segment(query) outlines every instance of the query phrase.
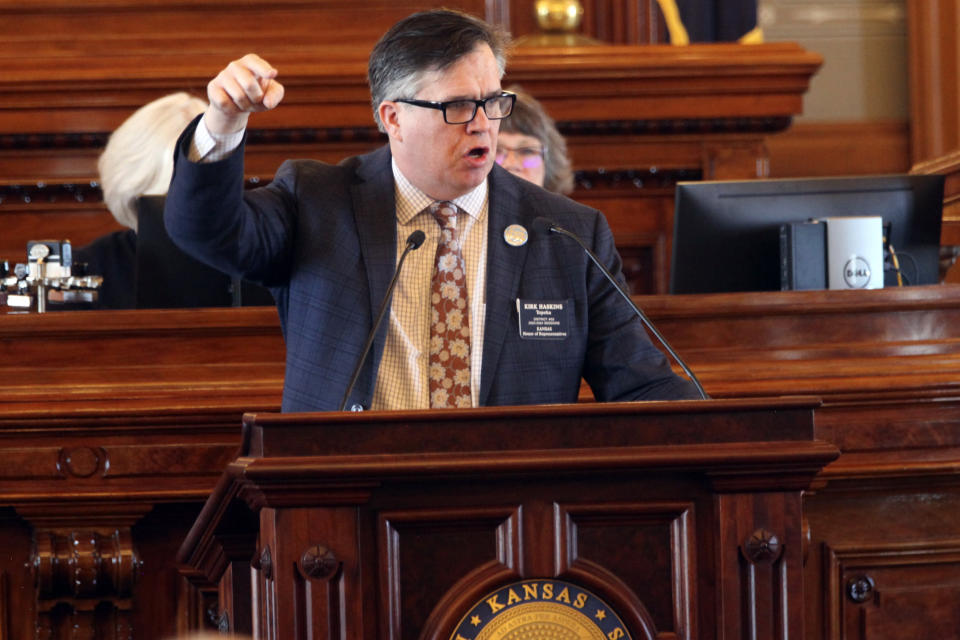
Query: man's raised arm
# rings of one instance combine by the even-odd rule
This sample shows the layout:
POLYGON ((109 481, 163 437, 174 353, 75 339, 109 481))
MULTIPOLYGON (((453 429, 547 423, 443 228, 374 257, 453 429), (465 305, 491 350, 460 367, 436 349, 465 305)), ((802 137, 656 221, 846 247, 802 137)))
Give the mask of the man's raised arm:
POLYGON ((204 118, 207 129, 213 134, 229 134, 245 129, 250 113, 274 109, 284 97, 284 87, 276 80, 277 70, 266 61, 255 54, 250 53, 237 60, 230 62, 207 86, 209 105, 204 118))

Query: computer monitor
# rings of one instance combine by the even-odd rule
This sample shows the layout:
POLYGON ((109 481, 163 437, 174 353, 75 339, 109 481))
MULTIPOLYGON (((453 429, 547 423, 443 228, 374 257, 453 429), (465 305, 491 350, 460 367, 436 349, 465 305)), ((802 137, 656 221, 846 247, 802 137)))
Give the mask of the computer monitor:
POLYGON ((274 305, 273 297, 267 289, 251 283, 233 278, 191 257, 178 248, 167 234, 163 220, 164 196, 140 196, 138 200, 138 222, 136 268, 136 308, 179 308, 274 305))
POLYGON ((671 293, 696 293, 781 290, 780 227, 785 223, 844 216, 880 216, 889 232, 888 243, 894 246, 906 284, 934 284, 939 282, 939 250, 944 178, 938 175, 881 175, 883 176, 686 182, 678 183, 676 191, 670 286, 671 293))

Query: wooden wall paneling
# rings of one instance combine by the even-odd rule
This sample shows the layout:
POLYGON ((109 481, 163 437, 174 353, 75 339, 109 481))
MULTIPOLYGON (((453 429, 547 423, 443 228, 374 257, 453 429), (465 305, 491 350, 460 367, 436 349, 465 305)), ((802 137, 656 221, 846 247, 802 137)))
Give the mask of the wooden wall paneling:
MULTIPOLYGON (((220 0, 201 0, 175 3, 72 0, 47 0, 25 4, 6 0, 0 4, 0 14, 18 27, 17 31, 0 36, 0 54, 13 54, 24 41, 35 44, 38 56, 68 56, 76 52, 106 54, 162 51, 169 47, 201 50, 205 48, 239 51, 265 51, 313 45, 319 32, 325 41, 336 44, 358 44, 368 47, 397 20, 426 6, 421 2, 373 0, 358 2, 287 0, 275 3, 256 1, 238 5, 220 0)), ((647 44, 667 42, 662 16, 655 0, 619 0, 612 2, 584 1, 585 15, 579 33, 610 44, 647 44)), ((508 29, 515 38, 539 34, 534 0, 459 0, 444 4, 485 18, 508 29)))
POLYGON ((790 178, 820 176, 844 176, 906 173, 910 165, 910 125, 905 121, 896 123, 824 123, 808 124, 797 121, 788 131, 769 137, 766 142, 770 159, 770 178, 790 178))
MULTIPOLYGON (((250 585, 252 573, 251 568, 250 557, 243 560, 231 562, 224 574, 221 584, 221 591, 214 590, 213 592, 217 598, 214 602, 215 609, 207 608, 209 620, 208 624, 212 622, 212 626, 222 633, 227 632, 251 636, 253 632, 250 616, 239 616, 234 612, 250 611, 240 604, 252 602, 253 592, 250 585)), ((190 628, 203 628, 203 625, 197 625, 190 628)))
MULTIPOLYGON (((616 45, 522 48, 515 51, 506 82, 519 82, 542 100, 569 141, 581 188, 573 195, 591 200, 604 191, 604 209, 626 239, 625 250, 643 252, 652 275, 633 281, 636 293, 666 292, 669 221, 663 219, 662 209, 673 207, 669 193, 678 179, 763 177, 768 170, 764 137, 789 125, 792 115, 800 111, 802 96, 821 59, 789 42, 751 47, 718 44, 686 47, 616 45), (624 199, 606 198, 606 183, 632 184, 624 199)), ((202 87, 227 59, 212 48, 192 55, 179 51, 142 57, 126 68, 109 58, 64 58, 46 67, 22 61, 0 80, 0 88, 15 96, 8 111, 0 109, 0 167, 12 172, 9 180, 0 176, 0 213, 6 229, 0 256, 14 262, 22 260, 25 244, 39 233, 83 244, 102 231, 119 228, 104 215, 83 217, 98 195, 89 182, 95 179, 95 157, 111 128, 143 102, 168 91, 202 87), (98 92, 76 90, 75 76, 98 86, 98 92), (16 160, 23 152, 33 159, 24 169, 16 160), (80 208, 75 226, 67 213, 80 208), (134 75, 133 68, 148 69, 150 74, 134 75), (74 202, 79 193, 85 203, 74 202)), ((330 162, 377 147, 384 139, 373 127, 365 79, 366 48, 318 46, 278 50, 275 62, 288 89, 282 108, 258 116, 250 133, 247 173, 250 183, 267 181, 286 157, 313 157, 330 162)))
POLYGON ((703 168, 703 178, 709 180, 726 180, 764 178, 769 176, 769 156, 762 137, 754 139, 723 141, 708 141, 703 144, 703 158, 701 164, 703 168))
MULTIPOLYGON (((281 2, 252 1, 239 4, 216 0, 199 0, 171 3, 112 0, 97 2, 89 0, 58 0, 24 3, 7 0, 0 4, 0 15, 19 28, 0 37, 0 54, 14 55, 22 42, 37 43, 36 56, 52 58, 94 54, 101 56, 161 52, 173 49, 190 53, 213 49, 221 51, 275 51, 315 45, 319 33, 327 43, 341 45, 353 43, 368 48, 395 22, 413 12, 424 8, 423 2, 368 0, 352 4, 335 0, 285 0, 281 2)), ((508 14, 499 1, 457 0, 447 5, 493 20, 508 14)))
POLYGON ((660 178, 655 174, 644 179, 636 176, 631 180, 624 176, 620 175, 620 180, 606 181, 604 175, 597 176, 597 180, 589 183, 589 188, 579 188, 575 194, 576 200, 604 212, 615 236, 622 260, 624 274, 633 292, 667 293, 669 285, 669 259, 672 242, 673 197, 672 180, 669 187, 658 188, 649 183, 660 178))
POLYGON ((910 103, 911 119, 911 162, 915 163, 936 158, 960 147, 960 91, 957 86, 960 75, 960 37, 960 13, 956 4, 949 0, 907 0, 908 23, 910 103))
POLYGON ((602 0, 581 0, 584 10, 584 17, 582 31, 595 39, 612 44, 660 44, 669 42, 665 22, 656 0, 635 0, 624 2, 606 2, 602 0))
POLYGON ((770 177, 777 178, 905 173, 910 169, 910 141, 911 127, 905 122, 806 123, 798 121, 787 130, 768 137, 766 143, 771 160, 770 167, 770 177), (811 158, 816 158, 817 162, 811 162, 811 158))
MULTIPOLYGON (((63 183, 87 183, 96 176, 96 161, 106 142, 108 129, 102 133, 92 134, 21 134, 15 132, 7 136, 0 136, 0 184, 9 185, 35 186, 38 182, 63 183)), ((122 116, 130 115, 136 106, 122 116)), ((149 98, 159 97, 159 93, 149 98)))
MULTIPOLYGON (((276 559, 274 509, 263 509, 258 514, 261 523, 254 533, 258 532, 258 546, 253 558, 253 566, 255 570, 252 589, 254 601, 251 613, 252 626, 255 637, 262 638, 271 637, 268 630, 278 628, 278 616, 276 559)), ((290 578, 291 565, 283 567, 284 577, 290 578)), ((287 606, 293 606, 293 593, 287 593, 287 606)), ((294 619, 289 617, 289 622, 285 621, 285 626, 288 630, 293 627, 294 619)), ((334 631, 342 633, 341 628, 334 631)))
MULTIPOLYGON (((217 615, 221 608, 218 604, 219 595, 216 588, 200 588, 194 585, 178 570, 178 574, 173 597, 173 601, 176 607, 175 619, 176 623, 175 634, 184 635, 200 630, 213 630, 219 628, 220 619, 217 615)), ((249 588, 245 598, 249 601, 249 588)), ((246 581, 249 585, 249 569, 246 581)), ((249 633, 249 628, 243 632, 249 633)))
MULTIPOLYGON (((925 397, 950 397, 955 392, 958 351, 955 340, 960 320, 960 295, 953 285, 870 291, 823 291, 642 297, 638 301, 683 357, 692 363, 713 396, 794 392, 811 393, 831 400, 899 398, 922 392, 925 397), (754 374, 748 380, 726 368, 733 354, 741 363, 750 363, 754 374), (842 358, 830 366, 830 380, 823 380, 823 366, 837 358, 842 358), (921 353, 926 360, 908 358, 921 353)), ((268 410, 278 407, 283 377, 284 350, 275 310, 267 308, 135 311, 4 316, 0 328, 0 374, 6 382, 0 395, 3 406, 34 412, 36 420, 59 411, 95 407, 111 414, 159 405, 174 396, 181 406, 204 408, 215 393, 217 407, 230 407, 238 418, 243 410, 268 410), (101 396, 107 390, 121 400, 107 402, 101 396), (143 354, 140 362, 131 363, 129 353, 143 354)))
POLYGON ((792 611, 785 594, 803 592, 801 530, 791 530, 787 523, 801 519, 801 495, 772 494, 763 496, 723 493, 717 499, 718 518, 720 522, 718 573, 726 577, 719 587, 721 605, 725 610, 742 609, 745 615, 738 619, 733 617, 722 620, 720 634, 726 637, 769 638, 785 639, 804 636, 804 617, 792 611))

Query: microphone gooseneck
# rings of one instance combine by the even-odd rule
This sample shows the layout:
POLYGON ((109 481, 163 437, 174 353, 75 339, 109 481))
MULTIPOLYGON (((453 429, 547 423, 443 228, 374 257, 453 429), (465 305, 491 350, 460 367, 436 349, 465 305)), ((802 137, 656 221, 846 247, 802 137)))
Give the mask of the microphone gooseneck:
POLYGON ((425 240, 425 233, 421 230, 415 230, 408 236, 404 250, 399 260, 385 295, 382 301, 375 321, 368 336, 360 357, 355 367, 341 402, 339 409, 343 411, 355 386, 374 339, 390 301, 405 259, 410 252, 419 248, 425 240))
POLYGON ((556 233, 570 238, 577 243, 631 307, 644 325, 657 339, 664 348, 682 369, 696 388, 702 399, 707 399, 707 395, 701 384, 695 375, 687 365, 673 349, 662 335, 645 314, 633 301, 629 295, 608 270, 600 261, 593 251, 588 247, 578 235, 558 225, 554 222, 544 217, 537 217, 533 224, 535 230, 556 233))

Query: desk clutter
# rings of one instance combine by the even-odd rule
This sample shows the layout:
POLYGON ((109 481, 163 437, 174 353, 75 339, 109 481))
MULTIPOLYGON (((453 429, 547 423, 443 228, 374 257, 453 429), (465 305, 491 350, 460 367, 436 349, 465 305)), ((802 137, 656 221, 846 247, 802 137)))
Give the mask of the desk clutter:
POLYGON ((26 261, 11 267, 8 261, 0 262, 0 283, 0 309, 10 312, 46 312, 50 306, 65 305, 75 308, 94 304, 97 300, 103 280, 101 276, 86 273, 86 264, 73 262, 72 246, 69 240, 39 240, 27 242, 26 261))

